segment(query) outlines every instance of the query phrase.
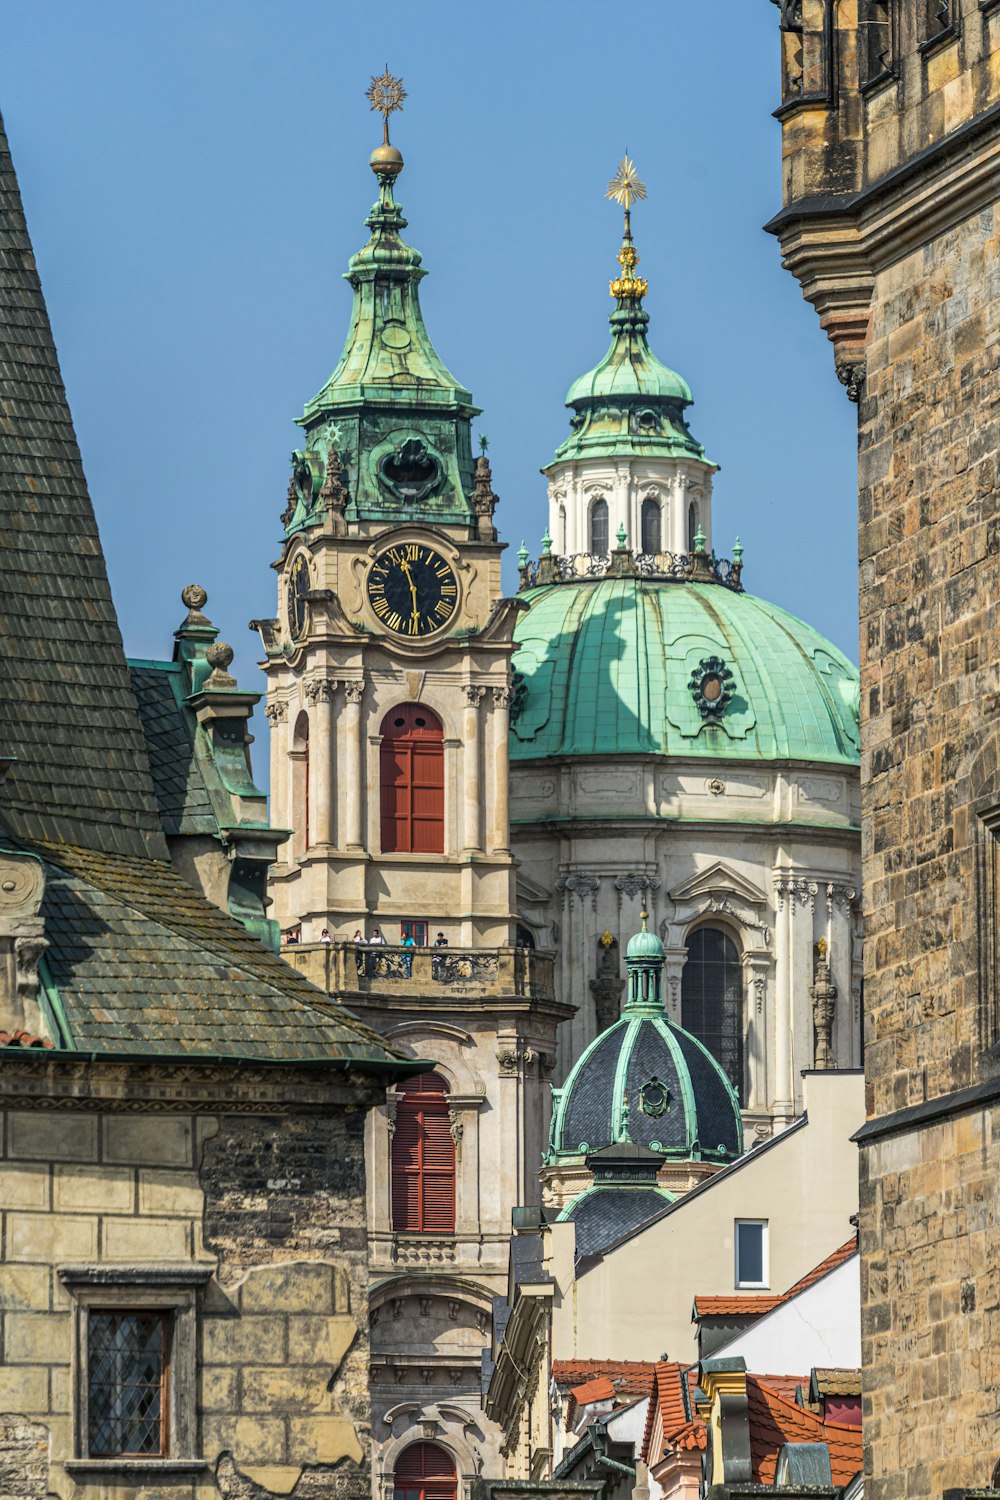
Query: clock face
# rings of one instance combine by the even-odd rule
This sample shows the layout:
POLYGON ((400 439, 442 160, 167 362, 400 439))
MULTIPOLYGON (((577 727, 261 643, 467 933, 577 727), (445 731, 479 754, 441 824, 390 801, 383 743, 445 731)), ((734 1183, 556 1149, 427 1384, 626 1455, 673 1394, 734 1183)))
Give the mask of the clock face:
POLYGON ((375 560, 367 579, 368 600, 380 622, 389 630, 401 636, 421 637, 443 628, 455 614, 458 604, 458 585, 456 576, 447 562, 438 552, 423 543, 405 542, 389 548, 375 560))
POLYGON ((305 557, 300 554, 293 564, 287 580, 287 612, 289 632, 293 640, 300 640, 305 632, 307 609, 307 594, 310 588, 309 566, 305 557))

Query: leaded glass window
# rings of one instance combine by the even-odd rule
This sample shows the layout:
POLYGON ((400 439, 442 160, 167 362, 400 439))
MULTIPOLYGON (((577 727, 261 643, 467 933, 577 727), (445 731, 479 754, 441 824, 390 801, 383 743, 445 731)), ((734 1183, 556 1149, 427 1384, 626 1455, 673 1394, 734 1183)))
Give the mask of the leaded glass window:
POLYGON ((91 1457, 126 1456, 162 1456, 168 1452, 167 1403, 170 1315, 159 1311, 104 1311, 91 1309, 88 1318, 87 1382, 88 1450, 91 1457))
POLYGON ((744 1100, 744 1032, 742 967, 736 945, 724 930, 703 926, 691 934, 687 942, 687 959, 682 974, 682 1025, 703 1043, 723 1068, 742 1104, 744 1100))
POLYGON ((641 551, 645 554, 658 554, 661 550, 661 506, 659 501, 651 497, 642 501, 641 514, 641 551))
POLYGON ((603 556, 609 554, 609 514, 607 502, 603 499, 598 499, 593 502, 590 515, 590 552, 595 555, 603 556))

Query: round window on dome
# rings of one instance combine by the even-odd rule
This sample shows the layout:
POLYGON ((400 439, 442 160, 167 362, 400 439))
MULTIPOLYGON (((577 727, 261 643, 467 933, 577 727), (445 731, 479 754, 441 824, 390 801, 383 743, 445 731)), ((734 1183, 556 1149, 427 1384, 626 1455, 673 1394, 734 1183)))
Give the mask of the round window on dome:
POLYGON ((643 1113, 652 1118, 659 1118, 667 1111, 670 1101, 670 1093, 666 1085, 654 1075, 639 1089, 639 1107, 643 1113))
POLYGON ((712 656, 697 663, 690 676, 688 686, 700 715, 709 722, 718 721, 735 695, 734 675, 722 657, 712 656))
POLYGON ((721 695, 723 688, 722 682, 718 675, 708 674, 702 681, 701 688, 702 694, 708 703, 714 703, 721 695))

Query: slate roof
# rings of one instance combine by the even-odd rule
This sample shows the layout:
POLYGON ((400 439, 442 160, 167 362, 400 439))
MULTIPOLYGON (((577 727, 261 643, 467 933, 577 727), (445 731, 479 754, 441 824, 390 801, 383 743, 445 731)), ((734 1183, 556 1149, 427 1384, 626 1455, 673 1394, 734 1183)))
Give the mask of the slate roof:
MULTIPOLYGON (((109 588, 94 512, 90 502, 6 136, 0 120, 0 657, 5 701, 0 721, 0 757, 17 757, 0 786, 0 848, 40 857, 46 874, 41 910, 48 947, 40 966, 41 1001, 56 1047, 92 1053, 362 1064, 383 1073, 420 1069, 339 1007, 176 874, 169 862, 141 724, 109 588)), ((172 782, 163 774, 161 799, 168 825, 203 815, 204 805, 194 782, 172 782)), ((163 683, 141 681, 148 716, 167 709, 163 683)), ((165 721, 152 737, 158 758, 182 751, 165 721)))
POLYGON ((199 834, 216 835, 218 826, 208 786, 195 753, 196 720, 183 700, 182 666, 171 663, 129 662, 129 670, 142 724, 162 827, 167 836, 199 834))
POLYGON ((860 1427, 829 1423, 783 1396, 763 1377, 747 1374, 747 1388, 752 1476, 753 1483, 773 1485, 779 1449, 787 1443, 826 1443, 829 1450, 833 1485, 847 1485, 862 1468, 862 1436, 860 1427))
POLYGON ((835 1250, 784 1293, 777 1295, 746 1294, 742 1295, 695 1296, 693 1318, 745 1316, 760 1317, 787 1302, 845 1263, 858 1249, 856 1236, 852 1237, 835 1250))
POLYGON ((68 841, 129 855, 167 856, 100 543, 3 124, 0 118, 0 577, 0 640, 5 690, 0 735, 0 756, 17 758, 2 784, 3 823, 8 831, 20 837, 68 841))
POLYGON ((340 1008, 187 883, 169 864, 106 854, 65 845, 21 846, 42 858, 47 873, 42 913, 50 946, 45 956, 66 1031, 60 1041, 81 1050, 156 1056, 228 1056, 268 1061, 349 1058, 387 1063, 402 1059, 381 1038, 340 1008))

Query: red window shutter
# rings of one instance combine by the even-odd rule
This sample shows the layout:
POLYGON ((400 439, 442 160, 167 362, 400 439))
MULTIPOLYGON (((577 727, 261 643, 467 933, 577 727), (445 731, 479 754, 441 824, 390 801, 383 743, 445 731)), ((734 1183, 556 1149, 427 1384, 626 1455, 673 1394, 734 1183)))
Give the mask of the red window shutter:
POLYGON ((409 1445, 400 1455, 394 1471, 394 1500, 457 1500, 457 1477, 454 1464, 447 1452, 436 1443, 420 1442, 409 1445))
POLYGON ((435 1073, 426 1073, 406 1082, 398 1104, 392 1144, 392 1209, 394 1230, 401 1232, 454 1233, 455 1224, 455 1147, 451 1132, 444 1081, 435 1073))
POLYGON ((384 852, 442 853, 444 849, 444 799, 443 728, 437 716, 423 706, 410 704, 391 711, 383 719, 380 764, 382 847, 384 852))

